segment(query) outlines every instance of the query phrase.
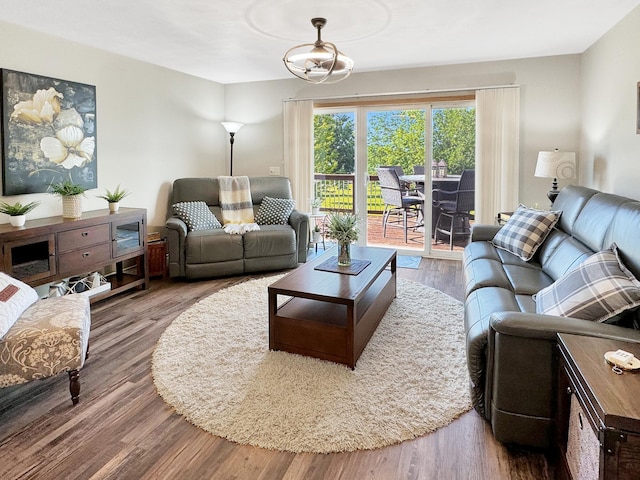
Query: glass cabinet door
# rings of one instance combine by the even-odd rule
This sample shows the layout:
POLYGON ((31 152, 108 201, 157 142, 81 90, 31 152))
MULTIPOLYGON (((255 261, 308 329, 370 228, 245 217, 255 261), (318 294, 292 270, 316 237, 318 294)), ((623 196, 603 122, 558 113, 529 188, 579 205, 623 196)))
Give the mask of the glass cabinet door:
POLYGON ((142 218, 120 222, 115 222, 112 224, 113 246, 113 257, 115 258, 138 251, 144 246, 143 229, 142 218))

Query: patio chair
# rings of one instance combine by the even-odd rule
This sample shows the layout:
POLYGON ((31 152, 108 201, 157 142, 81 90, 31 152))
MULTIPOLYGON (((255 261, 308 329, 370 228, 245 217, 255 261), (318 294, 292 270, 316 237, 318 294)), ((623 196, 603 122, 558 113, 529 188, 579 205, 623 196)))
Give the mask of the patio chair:
MULTIPOLYGON (((405 194, 412 195, 416 195, 415 189, 412 189, 412 183, 400 180, 401 187, 405 190, 405 194)), ((405 174, 402 166, 396 165, 392 165, 390 166, 381 166, 378 168, 385 168, 394 170, 399 178, 405 174)))
POLYGON ((471 232, 470 224, 475 208, 475 169, 463 170, 456 190, 452 191, 437 189, 432 190, 433 206, 439 209, 439 213, 436 223, 434 235, 434 240, 437 244, 439 234, 443 234, 449 237, 450 250, 453 250, 454 237, 459 236, 466 236, 470 238, 471 232))
POLYGON ((381 167, 377 168, 382 198, 385 204, 383 215, 383 236, 386 237, 386 232, 387 226, 398 227, 403 228, 405 243, 408 243, 408 232, 409 228, 416 228, 422 225, 421 220, 424 203, 424 199, 418 196, 410 195, 407 189, 402 186, 395 169, 388 167, 381 167), (409 225, 409 219, 413 219, 412 225, 409 225))

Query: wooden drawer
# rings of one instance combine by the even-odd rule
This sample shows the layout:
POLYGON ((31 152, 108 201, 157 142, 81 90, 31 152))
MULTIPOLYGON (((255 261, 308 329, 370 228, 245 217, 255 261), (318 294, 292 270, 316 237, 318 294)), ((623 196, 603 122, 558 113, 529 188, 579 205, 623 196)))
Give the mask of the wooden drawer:
POLYGON ((57 238, 57 248, 58 252, 64 252, 83 248, 101 243, 110 242, 110 224, 100 224, 98 225, 88 226, 84 228, 80 228, 58 233, 57 238))
POLYGON ((79 272, 88 272, 95 269, 95 265, 104 262, 108 262, 111 258, 111 243, 104 243, 102 244, 93 246, 65 253, 59 255, 58 261, 59 271, 60 274, 76 274, 79 272))

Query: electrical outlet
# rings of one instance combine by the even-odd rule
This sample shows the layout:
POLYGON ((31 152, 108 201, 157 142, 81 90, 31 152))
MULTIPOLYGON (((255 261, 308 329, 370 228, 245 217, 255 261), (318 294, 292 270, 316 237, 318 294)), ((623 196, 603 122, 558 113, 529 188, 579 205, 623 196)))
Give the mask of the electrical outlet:
POLYGON ((279 176, 280 174, 280 167, 275 166, 271 166, 270 168, 269 166, 269 175, 272 176, 279 176))

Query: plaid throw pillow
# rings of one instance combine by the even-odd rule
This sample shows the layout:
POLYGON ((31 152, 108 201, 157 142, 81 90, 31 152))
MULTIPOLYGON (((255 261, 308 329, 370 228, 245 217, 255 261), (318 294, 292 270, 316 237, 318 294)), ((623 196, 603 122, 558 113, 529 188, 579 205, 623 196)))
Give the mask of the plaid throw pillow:
POLYGON ((640 283, 622 263, 614 243, 610 249, 596 253, 552 284, 538 292, 535 297, 537 313, 576 318, 603 322, 626 310, 636 307, 640 305, 640 283))
POLYGON ((288 224, 289 217, 294 209, 295 203, 294 199, 274 198, 265 196, 262 201, 255 217, 255 222, 259 225, 284 225, 288 224))
POLYGON ((541 211, 528 208, 524 205, 520 205, 502 228, 497 232, 492 241, 494 246, 508 251, 519 257, 525 261, 529 261, 554 227, 560 217, 561 211, 541 211))
POLYGON ((172 206, 173 213, 184 221, 189 231, 216 229, 223 227, 204 201, 195 201, 193 202, 183 202, 177 203, 172 206))

